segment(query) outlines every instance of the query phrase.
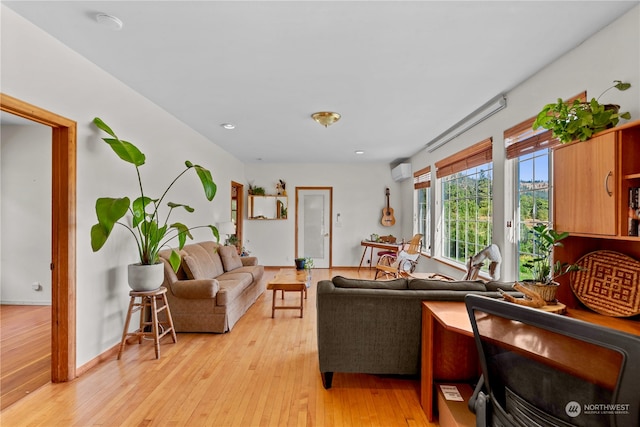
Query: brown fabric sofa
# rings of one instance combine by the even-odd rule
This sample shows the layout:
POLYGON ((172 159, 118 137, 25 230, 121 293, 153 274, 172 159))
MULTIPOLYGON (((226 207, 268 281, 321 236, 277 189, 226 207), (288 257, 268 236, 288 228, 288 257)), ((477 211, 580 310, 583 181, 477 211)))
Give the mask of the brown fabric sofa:
POLYGON ((182 261, 177 273, 173 271, 169 263, 170 250, 160 251, 160 257, 165 265, 165 277, 163 286, 167 288, 167 296, 176 332, 207 332, 224 333, 230 331, 234 325, 265 290, 261 282, 264 272, 264 267, 258 264, 257 257, 239 257, 234 246, 223 246, 211 241, 206 241, 183 246, 181 253, 182 261))

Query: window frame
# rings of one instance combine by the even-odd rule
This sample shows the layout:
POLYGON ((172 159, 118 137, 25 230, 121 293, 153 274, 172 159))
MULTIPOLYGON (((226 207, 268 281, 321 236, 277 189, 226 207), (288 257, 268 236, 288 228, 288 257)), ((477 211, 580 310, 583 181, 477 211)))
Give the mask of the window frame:
MULTIPOLYGON (((489 137, 436 163, 436 175, 439 181, 439 193, 437 197, 439 204, 439 221, 438 225, 439 255, 444 261, 458 265, 465 269, 467 259, 492 243, 494 211, 493 202, 494 168, 492 156, 493 138, 489 137), (485 173, 489 174, 487 213, 486 220, 478 221, 479 210, 475 210, 475 218, 463 221, 464 241, 459 238, 457 233, 452 240, 445 215, 447 207, 447 182, 470 177, 480 177, 485 173), (456 255, 462 246, 464 254, 451 256, 450 241, 456 241, 456 255), (482 224, 486 225, 486 241, 478 240, 479 230, 483 230, 482 224), (475 229, 474 242, 466 240, 475 229), (474 224, 470 228, 469 224, 474 224), (462 241, 462 245, 457 244, 462 241)), ((477 201, 480 187, 476 184, 481 181, 477 178, 474 195, 460 199, 466 201, 477 201)), ((460 221, 456 219, 456 232, 460 221)))
MULTIPOLYGON (((532 252, 525 252, 521 249, 523 241, 528 237, 522 235, 524 231, 521 219, 521 186, 520 175, 522 160, 525 156, 530 156, 535 163, 536 154, 545 150, 548 157, 547 185, 548 209, 548 216, 547 221, 531 219, 537 223, 546 223, 549 227, 553 227, 553 148, 562 144, 557 138, 553 138, 551 131, 541 128, 536 129, 532 127, 536 117, 534 116, 504 131, 504 139, 506 160, 514 162, 512 187, 515 197, 513 201, 514 236, 513 240, 516 254, 513 260, 516 275, 518 280, 524 280, 529 277, 521 275, 521 257, 526 256, 535 256, 536 248, 532 248, 532 252)), ((588 94, 584 91, 565 101, 571 103, 575 100, 586 101, 588 94)), ((531 178, 535 180, 534 171, 531 178)))
POLYGON ((432 256, 431 245, 431 212, 432 208, 431 173, 431 167, 429 166, 414 172, 414 234, 423 234, 423 242, 421 250, 421 254, 428 256, 432 256), (421 198, 424 202, 424 212, 421 211, 421 198), (425 194, 421 197, 421 193, 425 194))

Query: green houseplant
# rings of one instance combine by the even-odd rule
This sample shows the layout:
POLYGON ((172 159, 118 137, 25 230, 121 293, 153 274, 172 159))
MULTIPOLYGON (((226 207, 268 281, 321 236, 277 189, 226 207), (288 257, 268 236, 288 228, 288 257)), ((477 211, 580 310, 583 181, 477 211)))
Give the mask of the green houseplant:
POLYGON ((521 284, 538 293, 547 302, 554 302, 558 284, 555 279, 560 276, 570 272, 579 270, 581 268, 574 264, 564 263, 558 260, 553 261, 553 249, 556 247, 563 247, 562 241, 569 236, 569 232, 558 232, 544 224, 536 224, 530 231, 533 235, 535 256, 531 259, 522 265, 533 273, 533 280, 526 280, 521 284))
POLYGON ((304 260, 305 260, 304 265, 304 269, 306 269, 308 271, 313 268, 314 268, 314 262, 313 258, 309 257, 305 257, 304 260))
MULTIPOLYGON (((210 225, 189 228, 181 222, 168 223, 173 209, 181 208, 190 213, 195 210, 190 206, 171 202, 167 202, 168 212, 162 219, 159 211, 170 189, 187 171, 194 170, 202 183, 206 198, 210 201, 214 198, 217 188, 212 178, 210 171, 201 166, 192 164, 189 160, 184 163, 186 167, 169 185, 159 198, 149 197, 144 190, 139 168, 145 164, 146 157, 137 147, 130 142, 122 140, 98 116, 92 121, 98 128, 110 136, 102 138, 122 160, 133 165, 136 171, 139 196, 132 201, 127 196, 118 198, 102 197, 97 199, 95 207, 98 222, 91 229, 91 245, 94 252, 100 250, 109 238, 115 224, 121 225, 129 231, 135 240, 139 257, 139 264, 144 266, 159 265, 158 270, 162 270, 162 265, 159 261, 159 251, 174 239, 178 239, 178 249, 182 249, 187 238, 193 239, 190 229, 209 227, 215 237, 219 242, 219 234, 216 226, 210 225), (132 217, 130 225, 122 220, 128 212, 132 217)), ((173 269, 177 272, 181 259, 179 253, 173 248, 169 260, 173 269)), ((133 289, 137 290, 150 290, 148 289, 133 289)), ((161 281, 154 289, 160 286, 161 281)))
POLYGON ((607 104, 599 104, 600 97, 613 88, 623 91, 631 87, 631 83, 624 83, 619 80, 615 80, 614 85, 608 88, 597 98, 592 98, 590 102, 583 102, 578 100, 568 103, 559 98, 556 102, 545 105, 536 118, 532 126, 535 131, 541 127, 552 131, 552 135, 563 143, 567 143, 577 140, 584 141, 590 138, 594 134, 617 125, 620 118, 631 119, 630 112, 619 113, 619 105, 607 104))

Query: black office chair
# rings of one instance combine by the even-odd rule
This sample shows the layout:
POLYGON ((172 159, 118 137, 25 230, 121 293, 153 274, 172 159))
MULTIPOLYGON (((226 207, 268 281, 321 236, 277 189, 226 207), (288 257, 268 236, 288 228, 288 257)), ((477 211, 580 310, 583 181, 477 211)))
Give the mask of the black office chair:
POLYGON ((616 426, 640 426, 640 337, 597 325, 527 307, 475 295, 468 295, 465 299, 481 361, 482 377, 469 404, 471 410, 476 413, 476 426, 616 426))

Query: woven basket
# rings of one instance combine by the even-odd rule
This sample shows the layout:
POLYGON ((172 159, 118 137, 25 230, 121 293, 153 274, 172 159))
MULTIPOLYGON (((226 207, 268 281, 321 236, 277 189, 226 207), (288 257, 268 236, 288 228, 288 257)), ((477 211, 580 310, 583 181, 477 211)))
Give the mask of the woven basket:
POLYGON ((618 252, 606 250, 600 250, 586 254, 576 262, 583 269, 571 273, 571 288, 578 299, 587 307, 603 315, 619 317, 628 317, 640 314, 640 261, 634 259, 627 255, 618 252))
POLYGON ((556 281, 549 284, 542 284, 537 282, 529 281, 524 281, 519 283, 526 288, 536 293, 542 297, 548 304, 552 304, 556 302, 556 295, 559 285, 556 281))

